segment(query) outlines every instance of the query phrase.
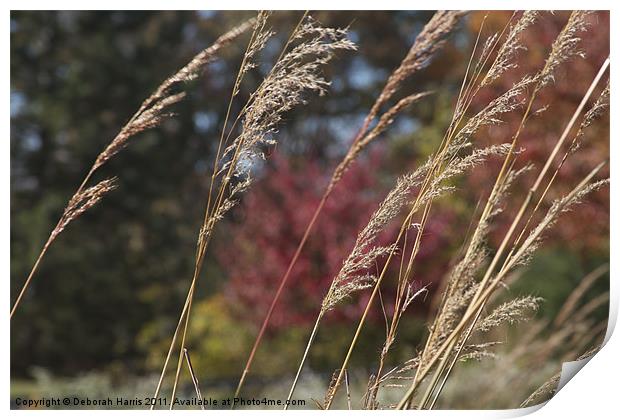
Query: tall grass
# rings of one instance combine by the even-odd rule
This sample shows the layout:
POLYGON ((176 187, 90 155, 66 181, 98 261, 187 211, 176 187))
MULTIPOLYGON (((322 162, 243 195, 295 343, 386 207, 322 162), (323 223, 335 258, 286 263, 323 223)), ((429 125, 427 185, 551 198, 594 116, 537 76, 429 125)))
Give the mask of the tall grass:
MULTIPOLYGON (((535 195, 540 193, 538 203, 531 211, 536 211, 555 179, 554 175, 548 181, 543 191, 539 192, 557 155, 566 141, 575 123, 605 72, 610 60, 606 60, 549 155, 547 160, 525 197, 504 238, 479 282, 473 285, 473 295, 457 324, 437 348, 427 346, 410 387, 397 408, 407 408, 412 405, 414 394, 422 381, 434 367, 434 373, 419 403, 417 408, 432 408, 441 389, 441 378, 449 375, 463 347, 480 318, 484 307, 488 300, 511 271, 518 266, 524 264, 540 244, 544 233, 555 223, 558 217, 590 192, 601 187, 608 180, 592 181, 605 162, 600 163, 568 194, 554 202, 537 226, 528 231, 529 221, 524 224, 519 235, 517 229, 534 200, 535 195)), ((585 29, 585 21, 587 14, 583 12, 574 12, 553 45, 551 52, 543 68, 535 77, 535 84, 521 122, 512 140, 512 148, 514 149, 531 110, 533 101, 540 90, 552 82, 555 70, 577 52, 578 34, 585 29)), ((482 215, 481 220, 491 213, 497 192, 504 188, 506 182, 509 178, 509 168, 513 167, 516 160, 513 154, 508 154, 504 162, 482 215)), ((475 232, 468 251, 474 249, 477 240, 475 232)))
POLYGON ((238 397, 277 304, 307 241, 326 203, 337 184, 350 166, 364 149, 390 126, 399 113, 424 96, 425 93, 408 94, 394 104, 388 105, 398 93, 405 81, 426 65, 441 48, 453 30, 464 13, 456 11, 440 11, 435 14, 420 33, 399 66, 389 77, 381 92, 370 109, 344 157, 334 170, 327 186, 312 216, 309 221, 285 272, 280 281, 258 333, 251 350, 235 392, 235 397, 238 397), (381 109, 388 106, 387 110, 381 109))
POLYGON ((324 27, 304 13, 297 26, 291 33, 279 57, 265 78, 251 95, 229 129, 228 124, 232 102, 238 94, 241 80, 256 64, 254 60, 274 33, 268 26, 269 12, 259 12, 233 88, 214 164, 203 224, 199 233, 195 267, 189 290, 161 372, 154 399, 158 396, 179 332, 181 334, 179 355, 169 408, 173 408, 180 374, 195 288, 215 225, 236 204, 238 196, 249 188, 252 182, 252 169, 254 160, 264 158, 263 149, 276 143, 275 135, 284 113, 303 103, 308 92, 324 94, 329 84, 320 73, 322 67, 328 63, 338 51, 356 49, 355 45, 346 38, 347 30, 324 27), (238 121, 242 125, 237 135, 233 138, 238 121))
POLYGON ((326 294, 309 339, 288 397, 292 396, 323 316, 345 297, 353 292, 371 287, 372 291, 341 366, 335 373, 326 393, 323 408, 329 409, 343 380, 363 327, 398 248, 402 244, 396 298, 391 322, 387 320, 386 341, 382 349, 377 372, 371 377, 365 400, 366 408, 377 408, 377 395, 387 354, 396 337, 400 318, 416 296, 411 281, 416 258, 422 245, 424 229, 431 215, 433 200, 451 187, 445 185, 452 177, 483 161, 487 154, 504 155, 503 163, 462 259, 453 272, 423 351, 415 363, 415 373, 410 386, 396 408, 410 408, 423 379, 433 372, 416 408, 433 408, 457 360, 482 351, 484 346, 468 345, 468 339, 474 330, 485 331, 507 322, 518 322, 527 312, 538 309, 539 299, 529 296, 513 300, 499 306, 488 317, 480 318, 486 303, 516 267, 524 265, 542 241, 543 234, 554 224, 560 215, 582 200, 587 194, 604 186, 608 180, 594 181, 595 176, 605 163, 599 164, 568 194, 556 200, 536 226, 529 226, 564 163, 595 114, 600 113, 608 91, 604 89, 600 99, 586 115, 570 146, 550 177, 552 167, 577 120, 608 67, 609 59, 605 62, 558 140, 524 199, 503 240, 481 278, 477 274, 486 263, 487 248, 484 244, 493 217, 502 211, 500 207, 511 184, 523 172, 531 169, 528 165, 515 170, 519 152, 518 140, 533 110, 533 104, 540 91, 552 83, 557 69, 571 58, 581 53, 578 47, 580 33, 586 30, 587 12, 574 12, 552 46, 551 51, 542 69, 534 75, 525 75, 506 92, 493 100, 472 117, 467 118, 472 101, 483 87, 497 80, 508 70, 518 69, 517 51, 525 47, 520 44, 521 33, 536 22, 537 12, 525 12, 514 25, 508 24, 501 33, 493 35, 483 43, 476 60, 477 41, 456 104, 452 120, 438 149, 419 170, 402 179, 371 218, 369 224, 360 234, 352 252, 326 294), (524 108, 520 122, 509 144, 474 151, 470 156, 459 157, 481 126, 500 123, 500 115, 524 108), (385 224, 398 214, 405 203, 409 206, 397 236, 390 246, 373 246, 376 235, 385 224), (380 256, 386 257, 379 275, 372 275, 369 270, 380 256), (413 243, 407 247, 407 232, 415 230, 413 243), (412 198, 408 198, 409 189, 418 187, 412 198))
MULTIPOLYGON (((531 118, 566 118, 544 108, 534 109, 543 91, 552 88, 559 69, 578 56, 586 57, 580 46, 580 37, 588 28, 588 12, 574 11, 552 45, 542 67, 533 74, 520 74, 520 52, 526 49, 524 34, 540 21, 540 12, 514 13, 500 31, 484 38, 486 20, 482 20, 444 136, 423 164, 399 177, 358 234, 352 248, 324 295, 288 392, 287 401, 293 398, 325 317, 354 295, 368 293, 368 298, 340 364, 327 387, 321 407, 330 410, 344 381, 348 409, 353 406, 349 377, 350 363, 371 310, 380 309, 385 319, 385 337, 362 398, 361 408, 434 409, 449 386, 459 361, 491 357, 500 343, 485 339, 489 333, 507 325, 527 322, 544 302, 532 294, 505 300, 500 290, 519 279, 519 268, 526 266, 560 217, 610 181, 597 175, 607 162, 600 162, 567 193, 547 203, 563 168, 579 150, 588 130, 609 107, 609 82, 601 88, 610 63, 606 58, 539 169, 521 160, 521 137, 531 118), (405 314, 431 288, 415 282, 419 255, 439 198, 454 192, 462 176, 493 159, 500 160, 500 168, 488 184, 490 191, 480 209, 473 210, 471 227, 443 282, 443 289, 419 352, 396 366, 389 366, 389 356, 399 336, 405 314), (498 125, 509 113, 519 117, 511 136, 485 148, 476 144, 476 136, 483 128, 498 125), (517 209, 505 208, 514 186, 527 172, 535 175, 517 209), (516 81, 507 90, 479 105, 482 92, 509 75, 516 81), (497 249, 488 246, 488 236, 497 226, 500 213, 512 214, 497 249), (392 313, 388 313, 382 294, 390 268, 397 272, 392 313), (390 385, 402 391, 396 404, 385 404, 382 393, 390 385), (378 239, 394 221, 400 223, 396 234, 385 244, 378 239)), ((358 49, 348 38, 348 29, 324 27, 305 12, 292 30, 273 65, 252 92, 241 95, 241 84, 257 65, 261 53, 274 35, 269 12, 260 11, 256 17, 229 31, 158 87, 96 159, 79 188, 75 192, 42 249, 11 310, 12 318, 50 245, 66 227, 116 187, 115 177, 88 187, 97 170, 123 149, 136 134, 160 124, 169 115, 168 108, 185 97, 183 92, 173 93, 178 84, 198 77, 201 69, 223 48, 246 32, 251 32, 231 90, 210 177, 203 218, 198 234, 192 278, 160 372, 153 401, 161 394, 171 360, 178 355, 171 387, 170 409, 174 408, 184 363, 198 398, 202 398, 198 376, 192 364, 188 344, 193 302, 207 252, 216 227, 253 183, 253 168, 277 142, 278 130, 286 113, 308 101, 310 96, 328 94, 329 82, 321 72, 340 53, 358 49)), ((424 27, 398 67, 390 74, 343 157, 335 167, 276 290, 244 366, 234 396, 239 396, 280 297, 325 205, 344 174, 365 148, 388 130, 395 119, 412 104, 427 96, 429 92, 404 92, 405 81, 428 64, 447 41, 465 14, 460 11, 439 11, 424 27)), ((584 278, 551 322, 533 321, 521 344, 501 354, 500 370, 536 347, 543 358, 557 350, 559 343, 569 343, 570 352, 564 352, 563 358, 588 357, 596 350, 574 350, 592 348, 605 325, 592 323, 589 316, 609 298, 605 293, 586 303, 582 299, 608 267, 601 267, 584 278), (554 329, 551 335, 541 334, 547 327, 554 329)), ((526 407, 553 393, 558 381, 557 373, 520 403, 526 407)))
POLYGON ((38 268, 51 245, 68 224, 99 202, 105 194, 114 189, 116 183, 114 178, 102 181, 92 187, 87 187, 98 169, 106 163, 116 154, 128 145, 129 141, 138 134, 148 129, 158 126, 167 118, 173 115, 167 111, 170 106, 182 100, 186 96, 184 92, 173 93, 173 89, 181 83, 189 81, 198 77, 204 66, 216 57, 219 51, 249 29, 251 22, 246 22, 234 28, 216 40, 213 45, 201 51, 186 65, 164 81, 148 98, 144 100, 137 111, 121 129, 117 135, 97 157, 82 182, 69 201, 57 223, 40 252, 11 309, 10 315, 11 319, 19 306, 38 268))

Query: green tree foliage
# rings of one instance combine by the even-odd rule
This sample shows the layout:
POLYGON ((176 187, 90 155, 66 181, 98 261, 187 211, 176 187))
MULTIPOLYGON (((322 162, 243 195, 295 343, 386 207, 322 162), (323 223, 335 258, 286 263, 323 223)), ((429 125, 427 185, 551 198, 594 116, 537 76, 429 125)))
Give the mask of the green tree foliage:
MULTIPOLYGON (((101 171, 100 177, 118 175, 120 188, 107 196, 102 203, 75 222, 50 249, 21 308, 12 321, 11 345, 13 374, 28 375, 30 366, 44 366, 59 374, 72 374, 85 369, 102 368, 117 360, 138 374, 144 366, 145 349, 135 343, 149 327, 161 339, 167 338, 173 328, 191 274, 197 233, 206 194, 206 178, 230 91, 246 39, 231 46, 205 70, 204 76, 188 86, 189 97, 173 108, 178 115, 159 128, 143 133, 101 171)), ((95 158, 142 102, 159 83, 231 27, 249 17, 251 13, 195 12, 24 12, 11 13, 11 298, 13 302, 40 248, 68 200, 95 158)), ((316 13, 316 18, 332 26, 353 25, 353 36, 361 47, 359 53, 341 56, 328 71, 333 81, 332 94, 310 102, 298 115, 288 115, 281 152, 319 157, 327 168, 342 151, 341 143, 348 142, 389 71, 397 65, 430 12, 316 13)), ((263 59, 267 62, 275 57, 300 13, 276 13, 272 23, 278 34, 263 59)), ((225 278, 215 260, 208 260, 199 292, 204 296, 213 293, 225 278)), ((440 80, 446 66, 432 66, 421 76, 411 81, 417 91, 428 87, 427 80, 440 80)), ((263 69, 241 89, 247 95, 263 69)))

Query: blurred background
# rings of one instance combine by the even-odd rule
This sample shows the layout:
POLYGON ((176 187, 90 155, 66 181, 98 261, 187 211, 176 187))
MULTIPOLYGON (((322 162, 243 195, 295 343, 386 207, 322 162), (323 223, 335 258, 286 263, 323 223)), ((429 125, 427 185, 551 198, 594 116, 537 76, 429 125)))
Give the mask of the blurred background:
MULTIPOLYGON (((52 246, 11 325, 11 397, 62 395, 143 397, 152 394, 193 273, 196 238, 203 215, 211 165, 232 85, 248 37, 231 44, 186 90, 189 96, 175 107, 176 117, 134 139, 128 148, 103 167, 98 177, 119 176, 119 188, 69 226, 52 246)), ((63 209, 94 160, 153 89, 224 32, 254 14, 247 12, 23 12, 11 12, 11 303, 63 209)), ((432 12, 317 12, 311 14, 326 26, 348 26, 359 51, 340 54, 324 71, 332 83, 328 96, 310 97, 307 105, 288 113, 278 135, 280 141, 240 204, 217 228, 198 287, 188 345, 205 396, 229 396, 234 389, 258 329, 280 279, 330 177, 391 71, 397 67, 432 12)), ((404 93, 430 90, 434 93, 411 108, 355 163, 332 196, 296 268, 256 360, 246 388, 246 396, 283 395, 292 377, 324 294, 369 216, 400 174, 424 161, 439 143, 448 124, 469 56, 485 12, 471 13, 430 65, 410 79, 404 93)), ((609 261, 609 194, 606 188, 562 218, 532 262, 505 294, 534 294, 545 298, 536 321, 552 320, 572 290, 589 273, 609 261)), ((434 315, 431 304, 467 232, 476 204, 487 195, 500 164, 494 161, 459 180, 456 192, 438 202, 421 246, 416 283, 430 286, 431 294, 408 313, 390 362, 396 365, 414 356, 434 315)), ((609 14, 603 12, 592 15, 592 26, 581 44, 587 58, 573 60, 558 71, 555 84, 542 93, 536 106, 549 105, 549 110, 530 121, 522 137, 522 162, 542 164, 609 51, 609 14)), ((325 319, 297 396, 321 399, 333 370, 339 366, 366 298, 364 293, 325 319)), ((524 39, 528 49, 521 52, 518 68, 481 93, 475 111, 524 75, 539 68, 568 15, 545 13, 524 39)), ((569 190, 597 163, 609 157, 608 120, 606 116, 588 131, 583 149, 566 162, 551 198, 569 190)), ((351 362, 354 387, 364 388, 385 337, 384 322, 378 306, 351 362)), ((529 353, 520 363, 516 375, 526 379, 521 400, 560 368, 561 351, 544 356, 529 353)), ((241 91, 252 92, 302 13, 277 11, 270 20, 277 34, 260 59, 266 64, 245 81, 241 91)), ((509 115, 505 124, 481 131, 475 140, 480 146, 509 141, 520 114, 509 115)), ((511 12, 489 12, 482 36, 504 27, 511 12)), ((529 327, 525 324, 502 331, 503 348, 508 352, 529 327)), ((444 404, 454 408, 473 403, 464 390, 447 390, 444 404)), ((507 383, 501 398, 486 402, 489 408, 516 404, 507 383)), ((596 297, 610 288, 605 273, 587 295, 596 297)), ((603 304, 591 313, 592 323, 606 322, 607 308, 603 304)), ((493 242, 501 239, 512 211, 500 218, 493 242)), ((528 184, 526 178, 512 196, 521 201, 528 184)), ((181 392, 192 395, 188 377, 181 392)), ((493 384, 480 380, 480 391, 493 384)))

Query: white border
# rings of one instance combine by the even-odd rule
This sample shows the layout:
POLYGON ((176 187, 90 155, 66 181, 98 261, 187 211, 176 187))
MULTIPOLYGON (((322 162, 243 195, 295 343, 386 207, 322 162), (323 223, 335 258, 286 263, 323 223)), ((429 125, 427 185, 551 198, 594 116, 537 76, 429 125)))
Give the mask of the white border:
POLYGON ((143 10, 147 9, 160 10, 254 10, 261 9, 284 10, 301 10, 305 9, 318 10, 427 10, 446 9, 495 10, 535 9, 546 10, 568 10, 577 9, 608 10, 613 9, 614 2, 607 0, 591 0, 586 2, 571 0, 536 1, 530 0, 515 1, 479 0, 471 1, 438 0, 431 3, 402 0, 365 1, 341 0, 298 0, 294 2, 281 0, 258 1, 238 0, 228 0, 224 2, 209 2, 193 0, 177 0, 173 2, 160 0, 138 1, 129 2, 116 0, 83 2, 75 0, 59 0, 47 2, 39 0, 11 1, 9 7, 16 10, 26 10, 30 9, 39 10, 80 10, 84 9, 103 10, 143 10))
MULTIPOLYGON (((610 327, 607 335, 608 341, 604 348, 584 367, 575 380, 570 381, 554 398, 541 409, 529 414, 529 419, 605 419, 617 416, 618 404, 617 380, 620 372, 617 356, 620 352, 620 340, 611 333, 617 319, 618 311, 619 286, 615 261, 620 257, 618 253, 618 222, 611 219, 611 294, 610 327)), ((338 9, 343 10, 428 9, 429 3, 421 2, 386 0, 374 2, 320 0, 306 1, 264 1, 256 2, 232 0, 220 3, 179 0, 173 2, 157 0, 134 2, 113 0, 83 3, 73 0, 49 2, 25 0, 18 2, 9 2, 8 7, 15 9, 160 9, 190 10, 199 9, 305 9, 321 10, 338 9)), ((5 205, 1 207, 6 222, 2 225, 2 266, 4 273, 9 274, 10 212, 9 207, 10 187, 10 119, 9 16, 9 9, 4 9, 2 17, 5 27, 2 38, 2 48, 5 59, 3 92, 5 99, 2 103, 5 138, 0 168, 4 181, 0 186, 5 205)), ((545 2, 526 0, 517 2, 477 1, 440 1, 432 1, 433 9, 453 9, 467 7, 471 9, 581 9, 585 8, 611 10, 611 34, 612 57, 618 38, 618 12, 611 1, 591 0, 587 2, 570 0, 545 2)), ((354 412, 332 411, 319 414, 315 411, 295 411, 295 418, 315 418, 319 416, 334 418, 342 415, 358 417, 407 417, 443 419, 451 418, 476 419, 517 417, 528 413, 521 410, 485 411, 381 412, 354 412)), ((250 413, 243 411, 224 412, 176 411, 169 414, 173 416, 200 416, 263 419, 285 416, 281 411, 255 410, 250 413)), ((2 378, 0 387, 1 403, 5 410, 9 410, 10 379, 8 339, 1 348, 2 378)), ((33 411, 13 410, 8 415, 17 418, 34 417, 65 418, 83 418, 84 411, 33 411)), ((611 145, 611 167, 614 168, 618 160, 618 124, 612 116, 610 133, 611 145)), ((167 416, 169 412, 127 411, 115 411, 113 415, 156 418, 167 416)), ((616 190, 611 182, 611 214, 620 214, 619 197, 612 193, 616 190)), ((1 320, 2 337, 9 338, 9 318, 5 317, 1 320)), ((110 411, 89 411, 87 415, 95 419, 109 417, 110 411)), ((617 95, 612 91, 611 111, 618 109, 617 95)), ((612 80, 618 80, 616 68, 611 65, 612 80)), ((9 312, 9 298, 5 294, 5 314, 9 312)), ((8 274, 3 289, 8 292, 8 274)))

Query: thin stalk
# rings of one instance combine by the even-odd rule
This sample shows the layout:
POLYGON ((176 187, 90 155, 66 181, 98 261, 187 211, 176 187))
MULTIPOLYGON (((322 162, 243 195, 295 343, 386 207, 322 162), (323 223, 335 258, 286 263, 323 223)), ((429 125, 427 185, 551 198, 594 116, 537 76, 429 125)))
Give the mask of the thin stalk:
MULTIPOLYGON (((463 341, 461 346, 457 349, 456 353, 451 362, 444 376, 442 381, 437 390, 434 394, 433 400, 428 408, 428 409, 432 409, 437 401, 440 394, 444 387, 451 372, 459 358, 467 338, 472 331, 478 319, 482 312, 483 308, 482 306, 477 314, 468 331, 466 337, 463 341)), ((427 395, 424 396, 418 409, 423 409, 426 405, 430 396, 431 388, 430 386, 427 391, 427 395)), ((442 364, 437 370, 438 374, 444 370, 444 365, 443 361, 448 359, 446 358, 442 359, 442 364)))
MULTIPOLYGON (((238 123, 255 96, 255 92, 253 92, 248 100, 235 119, 228 133, 225 138, 226 128, 229 120, 232 107, 233 100, 241 83, 242 77, 242 71, 247 61, 247 53, 257 33, 253 32, 252 36, 246 48, 246 52, 243 57, 242 62, 237 73, 236 79, 232 89, 222 130, 215 159, 208 196, 207 211, 210 210, 212 189, 215 183, 217 173, 218 163, 221 156, 222 145, 227 143, 235 128, 238 123)), ((276 62, 280 61, 286 51, 294 36, 290 35, 276 62)), ((305 11, 303 15, 292 33, 293 34, 297 31, 310 11, 305 11)), ((265 81, 263 80, 259 86, 258 91, 265 81)))
MULTIPOLYGON (((184 349, 189 322, 189 315, 193 300, 194 289, 193 286, 189 296, 189 303, 187 307, 187 312, 185 318, 185 323, 183 328, 183 332, 180 345, 181 349, 184 349)), ((170 410, 174 409, 174 405, 176 394, 176 392, 179 380, 182 363, 183 358, 182 357, 183 352, 181 350, 181 354, 178 360, 177 367, 175 375, 175 379, 173 385, 172 396, 171 394, 170 410)))
MULTIPOLYGON (((325 407, 326 411, 330 408, 343 376, 344 372, 348 365, 349 360, 356 345, 367 317, 370 311, 371 305, 379 290, 380 284, 386 273, 390 262, 394 254, 393 248, 388 255, 387 260, 371 294, 368 302, 358 324, 357 328, 342 365, 332 391, 332 398, 329 398, 325 407)), ((397 238, 395 242, 399 242, 409 223, 404 223, 401 227, 397 238)), ((407 219, 411 220, 413 216, 413 212, 411 212, 407 219)), ((420 235, 420 229, 417 234, 420 235)), ((427 214, 426 209, 424 214, 427 214)))
MULTIPOLYGON (((470 58, 457 103, 455 113, 448 129, 440 145, 432 165, 427 174, 416 199, 408 215, 401 226, 399 233, 394 243, 399 243, 403 234, 407 229, 410 224, 418 206, 419 201, 424 194, 435 173, 440 170, 441 164, 450 144, 457 132, 457 130, 472 100, 474 95, 470 95, 473 88, 470 82, 466 86, 472 62, 471 56, 470 58)), ((332 390, 332 398, 328 399, 325 409, 329 409, 342 379, 343 371, 347 366, 373 302, 377 294, 388 267, 394 254, 392 249, 388 255, 380 275, 377 279, 374 287, 361 318, 340 370, 337 378, 332 390)), ((432 200, 425 204, 424 211, 414 244, 407 268, 405 276, 410 275, 414 259, 419 249, 422 235, 428 216, 432 202, 432 200)), ((479 73, 476 70, 474 78, 477 78, 479 73)), ((475 48, 472 54, 472 58, 475 53, 475 48)))
MULTIPOLYGON (((476 293, 462 319, 454 330, 427 364, 416 377, 414 381, 397 407, 401 409, 408 405, 417 386, 424 378, 443 353, 450 354, 455 344, 455 339, 461 331, 478 310, 482 308, 487 299, 491 294, 507 270, 501 270, 492 282, 491 276, 509 242, 534 195, 542 182, 554 159, 563 144, 594 90, 609 65, 609 58, 607 58, 600 69, 574 113, 536 180, 530 189, 486 272, 476 293)), ((602 165, 599 165, 583 182, 592 178, 602 165)), ((502 168, 507 167, 507 161, 510 156, 508 154, 502 168)), ((511 260, 516 261, 521 254, 517 253, 511 260)), ((498 179, 504 174, 501 170, 498 179)), ((517 135, 521 128, 520 126, 517 135)))
MULTIPOLYGON (((254 359, 258 348, 263 337, 277 303, 282 293, 295 264, 298 259, 315 223, 319 216, 327 200, 330 191, 326 190, 314 213, 312 218, 305 231, 301 241, 298 246, 296 251, 278 288, 271 303, 266 316, 264 319, 245 366, 240 380, 237 386, 234 399, 238 397, 254 359)), ((299 371, 304 367, 300 364, 299 371)), ((294 386, 290 391, 294 391, 294 386)), ((319 320, 317 317, 317 325, 319 320)))
POLYGON ((31 282, 34 275, 37 270, 40 263, 47 251, 51 243, 51 236, 47 241, 42 249, 31 270, 29 275, 22 288, 10 312, 10 318, 11 320, 20 303, 23 297, 31 282))
MULTIPOLYGON (((533 104, 537 92, 536 89, 531 96, 526 109, 511 143, 510 149, 505 158, 490 195, 484 210, 483 211, 480 220, 483 220, 492 208, 492 199, 502 183, 510 165, 510 159, 514 152, 518 138, 524 126, 533 104)), ((441 373, 447 362, 448 355, 440 360, 440 364, 431 380, 423 397, 422 402, 418 408, 422 408, 430 396, 433 390, 436 386, 441 373)), ((482 280, 480 288, 476 292, 472 301, 475 301, 482 289, 482 285, 486 285, 487 277, 482 280)), ((414 377, 414 384, 418 376, 419 368, 414 377)), ((494 259, 499 259, 498 253, 496 254, 494 259)), ((510 232, 510 236, 507 236, 508 238, 512 236, 512 232, 510 232)), ((523 205, 521 210, 524 210, 523 205)))
MULTIPOLYGON (((500 248, 494 257, 491 267, 487 272, 475 294, 472 302, 476 300, 490 279, 490 274, 501 257, 503 252, 512 236, 516 227, 521 220, 535 194, 569 134, 578 117, 581 113, 593 91, 607 68, 609 59, 608 58, 599 71, 565 129, 546 162, 520 209, 500 248)), ((531 97, 528 106, 512 142, 511 149, 516 145, 516 141, 525 123, 530 111, 538 89, 535 89, 534 93, 531 97)), ((429 386, 429 390, 435 387, 441 368, 439 368, 429 386)), ((555 173, 552 179, 547 186, 536 206, 537 209, 548 190, 555 176, 555 173)), ((514 249, 513 248, 505 259, 504 265, 509 261, 514 249)), ((492 200, 488 200, 485 210, 490 209, 490 205, 492 200)), ((503 169, 498 176, 497 181, 503 178, 503 169)), ((507 167, 509 154, 502 168, 507 167)), ((454 340, 451 346, 452 348, 457 344, 454 340)), ((518 242, 523 234, 523 230, 517 240, 518 242)), ((447 353, 445 358, 449 357, 449 353, 447 353)), ((466 339, 470 335, 466 334, 466 339)), ((444 361, 441 362, 443 367, 444 361)), ((523 229, 527 228, 527 224, 523 229)), ((462 342, 462 346, 466 343, 462 342)), ((429 395, 428 391, 425 395, 429 395)))
MULTIPOLYGON (((119 146, 118 141, 121 145, 131 137, 148 128, 147 122, 143 122, 144 126, 132 127, 139 117, 143 117, 145 112, 152 106, 156 105, 159 102, 160 107, 159 112, 163 108, 179 100, 182 95, 168 95, 167 91, 175 84, 183 80, 187 80, 187 74, 181 75, 180 71, 186 71, 195 72, 197 69, 190 67, 197 62, 191 61, 173 76, 165 80, 147 99, 143 101, 139 108, 121 129, 113 140, 108 145, 97 157, 83 181, 72 197, 76 197, 82 193, 95 171, 107 162, 107 160, 117 151, 112 151, 110 155, 105 154, 110 151, 110 147, 119 146), (125 132, 131 128, 135 128, 131 133, 125 132)), ((10 312, 10 320, 15 313, 39 266, 53 240, 52 236, 53 230, 46 243, 41 251, 24 284, 10 312)), ((195 59, 205 60, 205 54, 214 54, 221 48, 245 31, 249 22, 245 23, 219 38, 213 46, 209 53, 209 49, 203 51, 193 58, 195 59)), ((149 122, 157 125, 156 116, 151 114, 149 122)), ((55 226, 59 227, 60 219, 55 226)), ((207 61, 200 61, 203 64, 207 61)))
MULTIPOLYGON (((39 254, 26 280, 23 285, 17 298, 10 312, 10 321, 20 304, 41 262, 52 242, 53 242, 51 233, 39 254)), ((94 163, 93 165, 72 197, 79 195, 82 192, 96 170, 94 163)), ((135 116, 131 119, 135 118, 135 116)))
MULTIPOLYGON (((187 334, 195 288, 202 266, 206 252, 207 245, 212 235, 214 224, 214 216, 221 207, 223 202, 226 190, 230 182, 231 176, 236 166, 240 151, 243 147, 243 143, 239 143, 236 147, 227 172, 223 177, 214 200, 212 198, 213 186, 217 173, 217 165, 215 165, 206 208, 205 212, 205 216, 202 227, 206 232, 205 237, 200 239, 197 255, 197 261, 194 274, 186 300, 186 304, 184 308, 185 314, 181 316, 180 322, 175 333, 176 338, 181 324, 184 323, 181 341, 181 349, 185 346, 185 342, 187 334)), ((235 126, 251 102, 257 98, 256 93, 253 93, 235 120, 226 137, 225 136, 226 127, 230 114, 228 111, 218 146, 218 156, 216 156, 216 163, 220 157, 222 147, 228 140, 233 131, 235 126)), ((180 350, 172 393, 172 398, 170 408, 172 409, 174 405, 174 400, 179 379, 182 362, 182 354, 180 350)), ((303 15, 294 31, 291 34, 280 54, 277 63, 283 57, 293 39, 295 34, 309 12, 307 10, 303 15)), ((240 82, 240 75, 243 65, 239 70, 229 105, 229 110, 236 88, 240 82)), ((261 89, 266 80, 264 78, 256 92, 262 92, 261 89)), ((170 347, 173 348, 175 343, 174 337, 170 347)), ((168 357, 164 367, 164 371, 169 359, 168 357)), ((244 54, 244 63, 246 58, 244 54)))
MULTIPOLYGON (((188 349, 184 348, 183 350, 188 369, 189 372, 192 379, 197 397, 200 401, 203 398, 200 389, 199 383, 194 371, 188 349)), ((202 410, 205 410, 204 405, 200 404, 202 410)))
MULTIPOLYGON (((388 327, 388 321, 386 315, 386 340, 379 358, 379 364, 375 376, 375 380, 373 384, 368 386, 367 407, 376 400, 381 380, 381 375, 383 371, 385 363, 385 359, 395 338, 400 316, 401 307, 404 297, 406 282, 400 280, 400 279, 407 278, 403 276, 403 269, 404 257, 407 246, 407 242, 408 236, 406 231, 405 233, 403 243, 403 252, 399 268, 399 281, 397 283, 396 299, 392 319, 388 327)), ((382 301, 382 307, 385 315, 384 305, 382 301)))
POLYGON ((312 218, 307 226, 303 236, 285 273, 280 282, 277 291, 273 298, 266 316, 264 319, 259 332, 254 343, 235 393, 235 397, 238 396, 255 357, 256 352, 264 336, 265 331, 273 313, 275 307, 289 278, 293 268, 298 260, 301 253, 318 217, 322 211, 324 205, 330 194, 351 161, 358 149, 358 145, 363 142, 372 121, 378 115, 380 107, 393 95, 386 95, 388 86, 386 85, 366 116, 348 151, 343 159, 336 167, 321 200, 314 213, 312 218), (385 95, 384 100, 380 99, 385 95))
MULTIPOLYGON (((516 240, 512 248, 506 257, 503 265, 500 271, 505 270, 513 255, 516 251, 517 247, 524 235, 533 219, 534 215, 540 207, 548 192, 569 155, 569 151, 566 151, 560 162, 557 166, 536 204, 532 210, 528 219, 516 240)), ((478 312, 471 326, 467 332, 457 352, 457 356, 454 359, 443 381, 442 387, 440 388, 440 392, 457 360, 459 355, 471 333, 484 307, 483 305, 478 312)), ((556 144, 552 154, 553 156, 557 155, 559 149, 556 144)), ((539 176, 538 180, 542 181, 542 178, 539 176)), ((438 400, 436 396, 435 401, 438 400)))
MULTIPOLYGON (((159 395, 167 367, 171 357, 182 324, 186 317, 190 303, 190 298, 192 297, 196 282, 193 279, 180 316, 171 341, 169 348, 158 382, 154 395, 153 402, 159 395)), ((205 252, 201 252, 199 248, 197 251, 197 258, 200 258, 201 253, 203 256, 205 252)), ((205 247, 208 246, 209 238, 206 238, 207 243, 206 243, 205 247)), ((153 403, 150 408, 152 410, 155 408, 153 403)))
POLYGON ((347 406, 350 411, 352 408, 351 401, 350 386, 348 373, 345 369, 345 381, 347 400, 347 406))
MULTIPOLYGON (((248 43, 239 68, 228 103, 223 125, 214 162, 213 171, 209 188, 207 205, 206 207, 208 213, 210 209, 213 188, 215 183, 217 174, 217 170, 223 144, 224 144, 224 138, 231 112, 234 98, 241 82, 242 76, 242 70, 246 64, 249 49, 252 44, 257 33, 255 29, 252 34, 248 43)), ((232 133, 234 129, 234 124, 230 131, 232 133)))
POLYGON ((285 405, 284 410, 288 410, 288 401, 290 401, 292 397, 305 363, 309 354, 309 350, 313 343, 317 332, 318 331, 318 327, 323 315, 322 316, 322 312, 317 318, 308 341, 300 364, 297 371, 292 385, 289 391, 287 398, 287 402, 285 405))
MULTIPOLYGON (((209 239, 206 239, 203 250, 198 253, 199 257, 199 261, 196 266, 194 274, 188 295, 186 304, 184 307, 185 311, 183 332, 180 345, 181 353, 177 365, 171 398, 170 409, 173 410, 176 393, 176 391, 179 379, 182 362, 182 350, 185 346, 186 339, 189 322, 189 316, 191 309, 196 284, 198 276, 200 273, 204 260, 209 239)), ((174 332, 176 337, 178 330, 174 332)))
MULTIPOLYGON (((600 69, 565 128, 562 134, 548 158, 543 168, 528 193, 508 232, 505 236, 488 269, 475 295, 473 300, 477 299, 491 276, 492 272, 495 268, 516 228, 535 194, 540 186, 556 156, 564 143, 576 121, 609 65, 609 58, 607 58, 600 69)), ((513 148, 516 143, 517 137, 521 130, 521 125, 513 141, 513 148)), ((527 113, 531 107, 532 100, 530 102, 527 113)), ((506 160, 503 167, 507 167, 506 160)), ((488 201, 487 205, 491 206, 488 201)))
POLYGON ((189 299, 187 297, 183 308, 172 339, 167 354, 156 388, 154 395, 152 400, 153 402, 150 407, 150 411, 154 409, 154 402, 159 395, 167 367, 174 348, 180 328, 182 322, 186 313, 187 307, 189 303, 189 299))

